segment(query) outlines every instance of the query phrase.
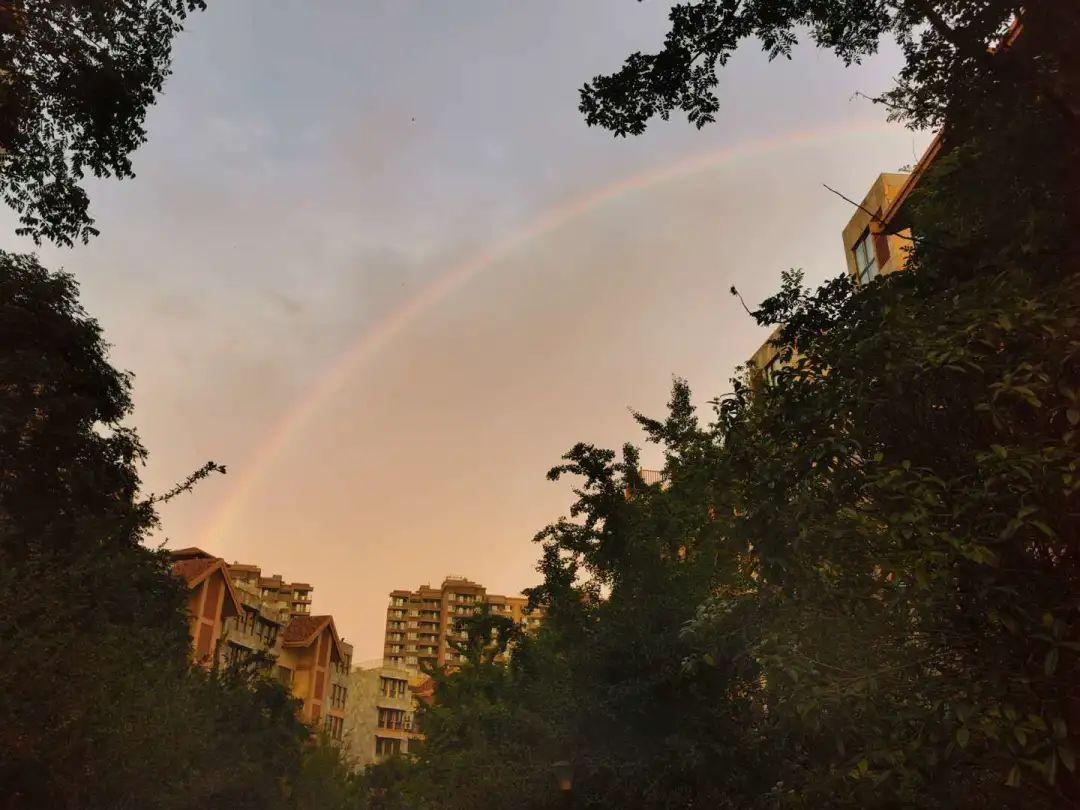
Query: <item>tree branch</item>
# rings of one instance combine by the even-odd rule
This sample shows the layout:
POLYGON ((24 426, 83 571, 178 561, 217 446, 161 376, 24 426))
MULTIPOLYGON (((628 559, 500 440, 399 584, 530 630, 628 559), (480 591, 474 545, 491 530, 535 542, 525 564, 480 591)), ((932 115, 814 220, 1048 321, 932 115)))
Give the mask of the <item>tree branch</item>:
POLYGON ((183 493, 191 491, 198 482, 214 472, 225 474, 226 470, 225 466, 209 461, 200 468, 162 495, 152 495, 148 498, 147 503, 156 504, 167 502, 183 493))

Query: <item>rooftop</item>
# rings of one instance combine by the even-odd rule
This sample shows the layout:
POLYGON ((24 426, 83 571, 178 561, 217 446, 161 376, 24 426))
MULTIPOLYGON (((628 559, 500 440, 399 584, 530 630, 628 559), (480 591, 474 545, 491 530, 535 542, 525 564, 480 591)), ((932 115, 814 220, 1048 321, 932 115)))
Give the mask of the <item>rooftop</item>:
POLYGON ((219 561, 215 558, 209 557, 193 557, 178 560, 172 564, 171 571, 173 575, 183 579, 189 585, 201 579, 202 575, 217 565, 219 561))

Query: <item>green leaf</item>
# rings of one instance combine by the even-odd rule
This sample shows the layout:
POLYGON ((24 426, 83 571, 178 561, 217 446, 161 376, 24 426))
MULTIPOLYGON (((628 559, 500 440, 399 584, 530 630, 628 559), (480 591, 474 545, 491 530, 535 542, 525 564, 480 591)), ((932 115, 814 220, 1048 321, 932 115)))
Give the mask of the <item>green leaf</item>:
POLYGON ((961 727, 956 732, 956 741, 960 748, 966 748, 970 738, 970 733, 967 727, 961 727))
POLYGON ((1006 779, 1005 784, 1010 787, 1018 787, 1021 782, 1021 771, 1019 765, 1017 764, 1012 766, 1006 779))
POLYGON ((1044 662, 1044 671, 1047 676, 1053 675, 1057 668, 1059 657, 1059 653, 1056 646, 1047 652, 1044 662))
POLYGON ((1068 744, 1062 743, 1057 747, 1058 755, 1061 761, 1070 772, 1074 772, 1076 767, 1075 754, 1068 744))
POLYGON ((1051 539, 1056 536, 1054 532, 1047 524, 1042 521, 1037 520, 1033 520, 1029 522, 1041 531, 1046 536, 1051 539))

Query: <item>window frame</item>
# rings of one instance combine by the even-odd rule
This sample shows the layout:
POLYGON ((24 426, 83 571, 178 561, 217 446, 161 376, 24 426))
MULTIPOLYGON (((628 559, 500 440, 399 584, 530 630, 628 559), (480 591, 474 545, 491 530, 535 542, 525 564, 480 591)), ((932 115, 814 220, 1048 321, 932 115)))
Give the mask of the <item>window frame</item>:
POLYGON ((855 265, 855 278, 859 286, 865 286, 881 275, 881 268, 876 244, 875 235, 869 226, 862 232, 852 249, 855 265), (860 264, 860 253, 865 262, 860 264))

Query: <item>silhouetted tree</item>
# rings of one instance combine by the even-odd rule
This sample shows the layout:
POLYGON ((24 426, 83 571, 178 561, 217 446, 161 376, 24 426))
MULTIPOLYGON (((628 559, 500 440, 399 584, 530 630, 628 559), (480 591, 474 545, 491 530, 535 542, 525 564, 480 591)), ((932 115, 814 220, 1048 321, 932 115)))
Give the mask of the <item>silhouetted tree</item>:
POLYGON ((1080 34, 1080 13, 1073 4, 1043 0, 1023 6, 1024 37, 1034 44, 1005 55, 992 55, 988 49, 999 47, 1020 7, 1007 0, 881 0, 877 2, 798 0, 782 3, 765 0, 705 0, 674 5, 670 12, 671 27, 661 50, 653 54, 633 53, 617 73, 596 77, 581 90, 581 109, 590 125, 604 126, 618 135, 640 134, 654 115, 666 119, 678 108, 699 128, 716 120, 720 110, 716 73, 743 40, 757 39, 769 58, 789 57, 801 36, 833 51, 849 65, 875 53, 883 40, 896 39, 906 59, 895 87, 880 98, 897 118, 918 126, 941 126, 953 117, 955 103, 991 93, 1003 84, 1024 84, 1028 93, 1038 94, 1075 124, 1080 114, 1080 60, 1073 45, 1080 34))
POLYGON ((68 245, 97 234, 82 181, 86 175, 132 177, 130 155, 145 139, 144 118, 168 74, 173 37, 179 32, 188 13, 206 6, 201 0, 0 0, 0 194, 20 215, 20 234, 68 245))
POLYGON ((582 107, 589 121, 622 134, 640 133, 651 116, 683 109, 698 126, 716 118, 715 70, 741 38, 758 36, 772 55, 786 55, 802 30, 850 61, 873 51, 882 36, 897 36, 907 58, 896 88, 884 97, 894 114, 914 124, 944 123, 944 147, 910 202, 914 237, 907 270, 858 289, 844 276, 807 291, 798 272, 785 274, 781 290, 751 314, 762 324, 781 326, 777 347, 791 364, 766 387, 751 372, 736 377, 706 423, 698 419, 687 384, 677 380, 665 418, 637 417, 649 440, 664 450, 663 485, 645 485, 634 446, 615 451, 579 443, 549 475, 578 480, 572 512, 540 533, 542 583, 530 594, 550 618, 538 636, 524 638, 503 673, 463 669, 447 693, 437 692, 428 747, 452 754, 452 768, 424 754, 381 794, 410 806, 434 806, 459 783, 529 808, 558 806, 549 763, 570 759, 579 806, 665 808, 1054 808, 1077 805, 1080 655, 1080 275, 1075 247, 1077 183, 1075 5, 1042 2, 1024 7, 1021 37, 1001 43, 1015 8, 999 2, 704 2, 672 9, 672 33, 659 55, 631 57, 622 71, 585 87, 582 107), (513 755, 508 771, 494 771, 490 739, 513 755))
MULTIPOLYGON (((47 271, 32 257, 0 252, 0 606, 0 803, 6 808, 151 808, 228 807, 259 809, 321 806, 312 797, 325 788, 328 798, 346 789, 340 770, 327 766, 327 752, 308 746, 310 731, 297 717, 297 703, 284 688, 249 666, 208 672, 191 664, 184 584, 170 575, 167 555, 143 545, 157 521, 154 498, 139 493, 138 466, 146 456, 136 434, 122 423, 131 410, 130 377, 111 367, 99 325, 81 309, 72 277, 47 271)), ((217 467, 211 463, 181 485, 179 491, 217 467)))

